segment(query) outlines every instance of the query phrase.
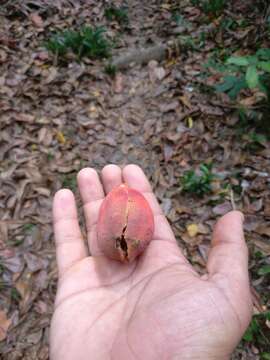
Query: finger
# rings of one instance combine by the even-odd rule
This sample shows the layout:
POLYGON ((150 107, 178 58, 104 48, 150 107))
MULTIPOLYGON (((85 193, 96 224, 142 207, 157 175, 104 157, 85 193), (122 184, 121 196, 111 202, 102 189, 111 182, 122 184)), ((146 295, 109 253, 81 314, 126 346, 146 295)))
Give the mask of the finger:
POLYGON ((164 215, 158 202, 152 191, 151 186, 147 178, 142 170, 139 166, 131 164, 126 166, 123 170, 123 178, 127 185, 132 188, 137 190, 142 193, 147 200, 153 212, 155 221, 155 226, 154 239, 164 239, 169 241, 176 242, 174 235, 168 222, 164 215))
POLYGON ((243 231, 243 214, 238 211, 232 211, 221 218, 218 222, 214 230, 212 242, 207 265, 210 278, 229 301, 237 316, 242 333, 244 332, 250 320, 252 311, 252 301, 249 282, 248 267, 248 250, 245 241, 243 231))
POLYGON ((231 279, 243 279, 246 281, 248 278, 248 250, 245 242, 243 230, 243 216, 241 212, 237 211, 231 211, 220 219, 217 223, 214 230, 210 251, 207 264, 207 268, 210 275, 219 274, 225 275, 231 279))
POLYGON ((104 191, 98 175, 94 169, 90 168, 83 168, 79 173, 77 178, 79 187, 80 194, 82 199, 88 237, 88 242, 89 248, 91 255, 99 255, 100 253, 97 244, 96 224, 98 219, 99 210, 102 202, 104 198, 104 191))
POLYGON ((107 165, 103 168, 101 173, 103 185, 106 194, 110 192, 113 188, 119 186, 122 182, 122 171, 120 167, 112 164, 108 165, 107 165))
POLYGON ((60 276, 75 263, 81 260, 87 256, 87 252, 81 233, 79 226, 75 201, 73 193, 70 190, 62 189, 55 194, 53 205, 53 218, 56 247, 56 252, 58 268, 60 276))

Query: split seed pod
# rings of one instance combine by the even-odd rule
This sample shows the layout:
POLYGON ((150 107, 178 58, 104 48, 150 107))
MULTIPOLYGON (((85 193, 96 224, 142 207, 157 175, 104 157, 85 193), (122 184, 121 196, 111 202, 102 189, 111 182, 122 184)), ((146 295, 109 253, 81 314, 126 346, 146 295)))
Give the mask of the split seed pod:
POLYGON ((134 189, 129 188, 126 184, 122 184, 114 189, 107 195, 102 204, 100 209, 98 223, 97 227, 98 245, 104 255, 109 258, 123 262, 132 262, 137 256, 143 252, 153 237, 154 229, 154 220, 152 211, 146 199, 141 193, 134 189))

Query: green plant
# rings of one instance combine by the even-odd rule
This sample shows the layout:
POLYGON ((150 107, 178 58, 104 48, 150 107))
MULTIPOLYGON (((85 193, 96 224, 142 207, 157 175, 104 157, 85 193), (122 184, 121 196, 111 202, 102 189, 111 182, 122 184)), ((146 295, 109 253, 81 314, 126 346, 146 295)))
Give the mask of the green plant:
POLYGON ((211 15, 216 17, 220 15, 223 11, 225 7, 226 3, 226 1, 224 0, 192 0, 192 4, 195 6, 197 6, 206 14, 211 15))
POLYGON ((201 164, 198 171, 192 170, 186 171, 180 180, 181 186, 181 190, 184 192, 192 193, 199 196, 202 196, 207 193, 210 193, 212 189, 211 188, 211 183, 215 176, 212 172, 212 165, 210 164, 201 164))
POLYGON ((265 135, 256 133, 257 132, 252 131, 247 134, 244 134, 243 139, 247 141, 246 146, 245 146, 248 150, 255 151, 263 147, 267 140, 267 138, 265 135))
POLYGON ((233 19, 229 17, 225 17, 221 19, 220 25, 221 29, 226 30, 236 30, 236 29, 238 26, 237 22, 233 19))
POLYGON ((35 225, 31 223, 27 223, 23 225, 23 229, 26 233, 30 233, 33 229, 35 226, 35 225))
POLYGON ((192 37, 193 36, 187 35, 183 35, 179 36, 179 39, 181 46, 182 51, 186 51, 190 50, 193 51, 197 49, 198 47, 195 41, 192 37))
POLYGON ((258 270, 258 274, 261 275, 266 275, 270 274, 270 265, 265 265, 259 268, 261 269, 258 270))
POLYGON ((45 43, 45 47, 54 54, 58 56, 64 57, 68 52, 72 52, 80 59, 85 56, 95 59, 98 58, 105 58, 110 56, 110 49, 111 45, 103 36, 105 29, 101 27, 96 28, 92 28, 88 26, 85 26, 78 30, 66 30, 52 35, 50 39, 45 43))
POLYGON ((231 99, 235 99, 242 89, 252 89, 257 88, 264 93, 268 99, 270 95, 269 89, 270 79, 270 49, 259 49, 254 56, 241 56, 237 57, 233 56, 229 57, 225 63, 224 73, 225 75, 222 83, 217 85, 215 87, 218 92, 224 92, 228 94, 231 99))
POLYGON ((54 158, 54 154, 52 152, 48 152, 47 155, 47 159, 48 161, 52 161, 54 158))
POLYGON ((11 299, 15 301, 15 302, 19 302, 21 298, 21 296, 17 289, 13 287, 11 290, 10 296, 11 294, 11 299))
POLYGON ((174 11, 172 14, 172 21, 174 21, 178 27, 179 26, 180 26, 184 28, 188 28, 192 25, 191 24, 188 20, 186 20, 184 16, 180 14, 179 13, 178 11, 174 11))
POLYGON ((74 174, 67 174, 69 175, 64 175, 62 179, 62 186, 65 188, 67 188, 73 191, 73 193, 76 189, 76 175, 74 174))
POLYGON ((129 22, 127 9, 123 7, 117 7, 113 5, 114 6, 107 7, 105 10, 104 14, 107 20, 113 21, 113 20, 117 21, 120 25, 127 25, 129 22))
POLYGON ((115 77, 117 70, 116 66, 109 63, 109 64, 106 65, 104 71, 105 69, 105 73, 112 77, 115 77))
POLYGON ((243 340, 247 342, 251 342, 254 344, 258 344, 264 347, 269 349, 270 344, 270 340, 267 334, 269 331, 269 329, 266 323, 270 321, 270 312, 268 311, 269 312, 254 315, 248 328, 245 333, 243 337, 243 340))

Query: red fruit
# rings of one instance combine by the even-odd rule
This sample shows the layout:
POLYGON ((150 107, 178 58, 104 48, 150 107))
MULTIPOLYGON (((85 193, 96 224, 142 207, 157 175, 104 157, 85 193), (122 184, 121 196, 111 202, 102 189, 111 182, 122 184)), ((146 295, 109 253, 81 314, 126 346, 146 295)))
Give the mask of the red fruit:
POLYGON ((154 220, 152 211, 148 203, 142 194, 136 190, 129 188, 124 183, 118 187, 114 189, 107 195, 102 204, 100 209, 97 229, 98 245, 103 253, 109 258, 125 262, 131 262, 140 254, 144 251, 147 246, 152 239, 154 231, 154 220))

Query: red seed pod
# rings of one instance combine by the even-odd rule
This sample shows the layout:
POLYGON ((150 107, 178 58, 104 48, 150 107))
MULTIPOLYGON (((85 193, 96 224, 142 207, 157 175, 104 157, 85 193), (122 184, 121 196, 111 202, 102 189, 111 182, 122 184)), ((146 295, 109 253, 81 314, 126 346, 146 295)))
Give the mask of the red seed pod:
POLYGON ((102 252, 109 258, 125 262, 132 262, 137 256, 143 252, 153 237, 154 229, 154 220, 152 211, 147 201, 141 193, 136 190, 129 188, 126 184, 122 184, 114 189, 107 195, 102 204, 100 209, 97 229, 98 245, 102 252))

